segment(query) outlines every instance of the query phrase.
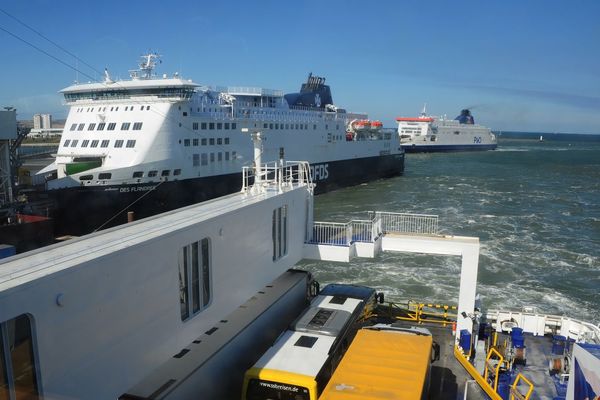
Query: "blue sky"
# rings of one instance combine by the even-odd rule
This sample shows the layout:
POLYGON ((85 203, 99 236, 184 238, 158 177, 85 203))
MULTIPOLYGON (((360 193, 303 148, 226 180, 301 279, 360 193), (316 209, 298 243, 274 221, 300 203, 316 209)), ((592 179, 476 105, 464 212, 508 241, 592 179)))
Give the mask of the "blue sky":
MULTIPOLYGON (((477 121, 494 129, 554 132, 600 133, 600 2, 596 1, 302 1, 239 1, 217 2, 115 1, 105 0, 100 2, 35 0, 29 1, 3 0, 0 9, 25 22, 99 71, 107 67, 113 77, 126 78, 141 54, 151 49, 164 56, 158 72, 171 74, 177 72, 201 84, 259 86, 292 92, 297 91, 309 72, 326 77, 336 105, 355 111, 361 111, 393 128, 395 116, 416 116, 426 101, 430 114, 455 117, 463 107, 471 107, 477 121)), ((58 91, 78 79, 82 82, 90 80, 0 30, 3 58, 0 80, 0 106, 15 106, 22 120, 37 112, 50 112, 58 119, 67 115, 58 91)), ((0 11, 0 27, 32 43, 86 74, 99 77, 97 73, 47 42, 0 11)))

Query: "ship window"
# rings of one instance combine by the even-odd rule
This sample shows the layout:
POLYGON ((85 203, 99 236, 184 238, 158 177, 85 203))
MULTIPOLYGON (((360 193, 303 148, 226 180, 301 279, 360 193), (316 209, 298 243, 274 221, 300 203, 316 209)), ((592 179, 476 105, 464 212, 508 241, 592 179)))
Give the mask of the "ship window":
POLYGON ((115 130, 116 126, 116 123, 109 123, 107 129, 108 130, 110 131, 115 130))
POLYGON ((114 146, 116 148, 121 148, 123 146, 124 140, 116 140, 114 146))
POLYGON ((217 138, 217 145, 222 145, 222 138, 217 138))
POLYGON ((199 154, 193 154, 193 166, 199 166, 200 164, 200 158, 199 154))
POLYGON ((144 106, 142 105, 140 108, 140 110, 144 111, 142 110, 144 110, 144 106))
POLYGON ((143 171, 137 171, 135 172, 134 172, 132 177, 135 178, 139 178, 143 177, 143 171))
POLYGON ((90 140, 83 140, 82 145, 83 149, 84 148, 88 147, 89 141, 90 140))
POLYGON ((207 308, 212 299, 210 257, 210 245, 208 237, 196 242, 194 242, 184 247, 180 250, 178 263, 180 312, 182 321, 188 320, 192 316, 207 308))
POLYGON ((93 131, 95 128, 96 124, 94 123, 90 123, 88 126, 88 131, 93 131))
POLYGON ((168 177, 170 174, 170 170, 162 170, 161 175, 163 177, 168 177))
POLYGON ((325 127, 326 130, 328 130, 328 124, 326 124, 325 127))
POLYGON ((72 124, 70 130, 70 131, 74 131, 77 127, 77 124, 72 124))
POLYGON ((195 138, 193 140, 193 146, 198 146, 199 144, 199 139, 195 138))
POLYGON ((225 152, 225 160, 228 161, 229 161, 230 157, 230 156, 229 152, 225 152))
POLYGON ((268 124, 266 123, 264 123, 263 126, 264 129, 268 128, 268 124))
POLYGON ((189 147, 191 142, 190 143, 190 139, 184 139, 184 145, 185 147, 189 147))
POLYGON ((202 139, 201 140, 201 145, 203 146, 207 145, 207 140, 208 139, 204 138, 202 139))
POLYGON ((229 128, 230 130, 230 124, 228 123, 224 123, 224 129, 228 130, 229 128))
POLYGON ((82 181, 84 181, 89 180, 87 181, 93 180, 93 175, 83 175, 82 177, 81 175, 79 179, 82 181))
POLYGON ((224 142, 227 146, 230 142, 230 139, 231 138, 227 137, 224 139, 224 142))
POLYGON ((192 129, 194 130, 198 130, 198 123, 196 122, 195 121, 192 125, 192 129))
POLYGON ((222 161, 222 154, 223 153, 219 152, 217 154, 217 161, 222 161))
POLYGON ((133 130, 141 130, 142 128, 142 124, 144 123, 140 122, 135 122, 133 125, 133 130))
POLYGON ((151 170, 153 171, 149 171, 148 176, 149 177, 156 177, 158 173, 158 171, 156 170, 151 170))
POLYGON ((269 129, 273 129, 273 123, 270 123, 269 125, 269 129))
POLYGON ((299 129, 299 125, 297 124, 295 124, 295 129, 298 130, 299 129))
POLYGON ((317 129, 317 125, 315 123, 313 126, 313 130, 316 130, 317 129))
POLYGON ((308 124, 304 124, 304 129, 307 130, 308 130, 308 124))
POLYGON ((206 153, 202 153, 201 156, 201 164, 202 166, 206 166, 208 163, 208 157, 206 153))
POLYGON ((279 125, 277 122, 275 125, 275 129, 279 129, 279 125))
POLYGON ((105 127, 106 124, 103 122, 101 123, 99 123, 97 129, 99 131, 103 131, 105 127))
POLYGON ((209 140, 209 144, 212 145, 216 144, 215 143, 215 139, 214 138, 210 138, 209 140))
POLYGON ((237 153, 238 152, 234 151, 232 153, 232 159, 236 159, 237 157, 237 153))
POLYGON ((214 153, 210 153, 210 161, 212 164, 215 160, 215 155, 214 153))
POLYGON ((102 140, 101 145, 102 148, 105 148, 109 146, 109 140, 102 140))
POLYGON ((287 207, 286 205, 273 210, 272 229, 273 255, 273 262, 278 260, 287 254, 287 207))
POLYGON ((121 126, 121 130, 129 130, 130 126, 130 123, 128 122, 123 122, 121 126))
POLYGON ((78 142, 78 140, 73 140, 71 143, 71 147, 76 147, 78 142))
POLYGON ((217 129, 220 129, 218 130, 222 129, 222 123, 217 123, 217 129))
POLYGON ((65 141, 63 145, 65 147, 69 147, 70 141, 70 139, 69 139, 65 140, 65 141))
POLYGON ((125 111, 128 111, 128 106, 126 106, 125 109, 125 111))
POLYGON ((150 110, 150 106, 148 105, 146 108, 146 110, 150 110))
POLYGON ((110 173, 101 173, 98 175, 98 179, 101 180, 106 180, 111 179, 112 174, 110 173))
POLYGON ((86 124, 82 123, 80 125, 79 123, 77 130, 79 131, 83 131, 85 125, 86 124))
POLYGON ((25 313, 10 320, 0 323, 0 399, 38 399, 39 394, 38 373, 36 367, 37 363, 32 330, 31 317, 25 313))
POLYGON ((202 124, 201 122, 201 128, 202 130, 206 130, 207 127, 207 123, 203 122, 202 124))
POLYGON ((136 141, 134 140, 127 140, 126 145, 127 148, 134 148, 136 143, 136 141))
POLYGON ((173 171, 173 175, 175 176, 177 176, 181 175, 181 169, 176 169, 173 171))
POLYGON ((209 128, 210 130, 214 130, 215 128, 215 124, 213 123, 209 123, 209 128))
POLYGON ((182 113, 184 117, 187 116, 188 116, 188 112, 185 111, 182 113))
POLYGON ((95 148, 98 146, 99 140, 92 140, 90 147, 95 148))

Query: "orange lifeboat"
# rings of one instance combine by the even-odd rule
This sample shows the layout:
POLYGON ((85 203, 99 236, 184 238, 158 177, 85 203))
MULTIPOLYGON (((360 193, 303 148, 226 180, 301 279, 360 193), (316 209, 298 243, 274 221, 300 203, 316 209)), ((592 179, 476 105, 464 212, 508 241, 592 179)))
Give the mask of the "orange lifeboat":
POLYGON ((383 126, 382 122, 380 121, 371 121, 371 130, 376 131, 380 130, 383 126))
POLYGON ((371 122, 368 120, 356 120, 352 122, 352 128, 356 131, 361 131, 368 130, 371 126, 371 122))

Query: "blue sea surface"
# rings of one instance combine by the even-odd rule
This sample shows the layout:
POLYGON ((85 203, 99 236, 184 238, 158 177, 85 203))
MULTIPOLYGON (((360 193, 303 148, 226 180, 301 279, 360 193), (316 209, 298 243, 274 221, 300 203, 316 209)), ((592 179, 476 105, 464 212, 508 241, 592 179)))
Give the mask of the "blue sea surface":
MULTIPOLYGON (((600 143, 585 141, 546 141, 505 139, 501 137, 497 151, 453 153, 407 154, 405 176, 370 183, 321 195, 315 198, 315 220, 345 222, 349 218, 365 218, 368 210, 433 214, 439 215, 442 233, 479 237, 481 245, 479 264, 478 289, 487 308, 505 308, 520 309, 524 306, 536 306, 540 312, 570 316, 600 323, 600 143)), ((355 259, 349 264, 326 262, 306 262, 303 267, 313 272, 322 283, 342 281, 373 286, 395 299, 410 299, 441 303, 457 303, 460 259, 455 257, 385 253, 374 259, 355 259)))

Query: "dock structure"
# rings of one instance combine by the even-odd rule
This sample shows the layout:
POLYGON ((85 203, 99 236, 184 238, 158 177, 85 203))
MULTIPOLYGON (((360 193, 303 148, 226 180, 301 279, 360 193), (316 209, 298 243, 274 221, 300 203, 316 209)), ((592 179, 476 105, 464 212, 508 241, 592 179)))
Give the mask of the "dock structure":
POLYGON ((475 305, 479 251, 479 239, 475 237, 454 236, 440 234, 438 227, 438 216, 432 215, 379 212, 370 212, 367 220, 354 220, 347 223, 314 222, 313 229, 308 233, 304 255, 306 259, 343 262, 348 262, 355 257, 373 258, 382 251, 461 256, 460 290, 456 326, 457 332, 465 329, 472 333, 473 327, 473 312, 475 305))

